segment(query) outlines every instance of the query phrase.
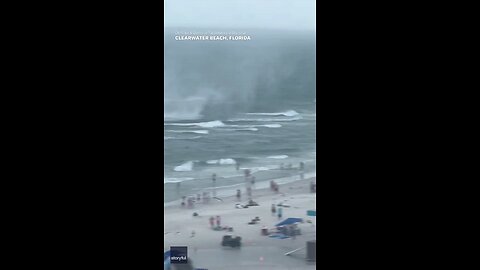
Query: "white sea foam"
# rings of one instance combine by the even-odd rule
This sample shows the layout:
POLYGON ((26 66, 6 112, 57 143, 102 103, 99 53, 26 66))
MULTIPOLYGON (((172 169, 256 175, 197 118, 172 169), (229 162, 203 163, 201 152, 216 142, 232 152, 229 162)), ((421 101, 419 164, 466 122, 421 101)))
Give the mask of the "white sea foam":
POLYGON ((216 164, 221 165, 232 165, 236 164, 236 162, 235 160, 230 158, 225 158, 227 159, 211 160, 206 161, 207 164, 216 165, 216 164))
POLYGON ((301 120, 302 118, 303 117, 299 115, 294 117, 288 118, 236 118, 228 120, 226 121, 231 122, 285 122, 301 120))
POLYGON ((192 171, 193 169, 194 164, 193 161, 189 161, 175 167, 174 170, 174 171, 181 172, 185 172, 192 171))
POLYGON ((269 156, 266 158, 273 159, 287 159, 288 157, 288 155, 275 155, 273 156, 269 156))
POLYGON ((267 167, 253 167, 255 168, 251 168, 251 172, 254 173, 261 171, 268 171, 273 169, 275 168, 267 167))
POLYGON ((249 128, 255 128, 260 127, 275 128, 279 128, 283 126, 279 124, 263 124, 261 125, 227 125, 228 127, 232 127, 249 128))
POLYGON ((164 140, 194 140, 202 138, 202 136, 185 137, 172 137, 164 136, 164 140))
POLYGON ((228 158, 226 159, 220 159, 219 162, 220 165, 231 165, 236 164, 236 161, 234 159, 228 158))
POLYGON ((209 134, 209 131, 207 130, 165 130, 166 132, 179 133, 188 133, 205 134, 209 134))
POLYGON ((164 123, 164 125, 177 126, 196 126, 206 128, 208 128, 221 127, 226 125, 221 121, 217 120, 213 121, 206 122, 190 123, 164 123))
POLYGON ((244 128, 237 128, 231 129, 227 128, 223 128, 222 131, 258 131, 258 128, 252 127, 246 127, 244 128))
POLYGON ((219 161, 217 160, 209 160, 205 162, 208 164, 218 164, 219 161))
POLYGON ((287 117, 295 116, 299 115, 299 113, 293 110, 289 110, 284 112, 270 113, 245 113, 248 115, 256 115, 273 116, 289 116, 287 117))
POLYGON ((262 126, 270 128, 280 128, 283 126, 279 124, 267 124, 265 125, 260 125, 262 126))
POLYGON ((189 177, 186 177, 182 178, 164 178, 164 184, 167 183, 180 183, 184 181, 187 181, 194 180, 194 178, 189 177))
POLYGON ((252 174, 261 171, 266 171, 278 169, 278 166, 272 165, 268 165, 266 166, 255 167, 249 168, 239 168, 242 170, 248 169, 250 170, 252 174))

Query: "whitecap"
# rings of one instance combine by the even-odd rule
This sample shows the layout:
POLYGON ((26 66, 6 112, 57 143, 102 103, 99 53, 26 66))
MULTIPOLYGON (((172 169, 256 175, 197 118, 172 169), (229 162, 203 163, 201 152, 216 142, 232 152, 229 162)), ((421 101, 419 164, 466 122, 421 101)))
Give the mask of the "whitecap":
POLYGON ((299 114, 299 113, 293 110, 289 110, 284 112, 270 113, 245 113, 248 115, 257 115, 274 116, 287 116, 289 117, 294 116, 298 116, 299 114))
POLYGON ((196 126, 206 128, 208 128, 221 127, 226 125, 221 121, 217 120, 208 122, 188 123, 164 123, 164 125, 179 126, 196 126))
POLYGON ((275 159, 287 159, 288 157, 288 155, 275 155, 273 156, 269 156, 266 158, 275 159))
POLYGON ((164 178, 164 184, 167 183, 182 183, 180 182, 194 180, 194 178, 186 177, 182 178, 164 178))
POLYGON ((225 129, 223 130, 238 131, 258 131, 258 128, 252 127, 246 127, 246 128, 230 129, 225 129))
POLYGON ((262 126, 270 128, 280 128, 283 126, 279 124, 267 124, 265 125, 260 125, 262 126))
POLYGON ((218 164, 219 161, 217 160, 207 160, 206 163, 209 164, 213 165, 214 164, 218 164))
POLYGON ((255 167, 251 169, 252 174, 253 173, 261 171, 268 171, 274 169, 270 167, 255 167))
POLYGON ((232 165, 236 164, 236 161, 235 160, 230 158, 225 158, 227 159, 220 159, 219 162, 220 165, 232 165))
POLYGON ((193 161, 189 161, 175 167, 174 170, 174 171, 181 172, 185 172, 192 171, 193 169, 193 165, 194 165, 193 161))
POLYGON ((284 122, 301 120, 303 118, 300 116, 295 116, 297 117, 287 118, 236 118, 228 120, 226 121, 231 122, 284 122))
POLYGON ((166 132, 179 133, 188 133, 205 134, 209 134, 209 131, 207 130, 165 130, 166 132))
MULTIPOLYGON (((250 129, 256 129, 258 127, 277 128, 279 128, 283 126, 279 124, 263 124, 261 125, 228 125, 228 127, 236 127, 250 129)), ((255 131, 257 130, 252 130, 255 131)))
POLYGON ((214 160, 210 160, 206 161, 207 164, 214 165, 218 164, 221 165, 233 165, 237 163, 234 159, 229 158, 225 158, 225 159, 214 160))

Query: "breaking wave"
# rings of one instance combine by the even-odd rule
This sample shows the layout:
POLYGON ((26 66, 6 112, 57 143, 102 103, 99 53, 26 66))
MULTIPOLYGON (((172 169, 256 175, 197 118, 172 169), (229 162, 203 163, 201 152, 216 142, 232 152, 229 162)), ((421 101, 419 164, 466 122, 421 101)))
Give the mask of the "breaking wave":
POLYGON ((221 121, 217 120, 213 121, 206 122, 190 123, 164 123, 164 125, 175 126, 195 126, 204 128, 208 128, 221 127, 226 125, 221 121))
POLYGON ((234 159, 228 158, 224 159, 214 160, 210 160, 206 161, 207 164, 214 165, 233 165, 237 163, 234 159))
POLYGON ((301 120, 302 118, 299 114, 298 116, 290 118, 234 118, 226 121, 229 122, 285 122, 301 120))
POLYGON ((181 172, 188 172, 193 170, 194 163, 192 162, 194 161, 189 161, 175 167, 174 170, 174 171, 181 172))
POLYGON ((293 110, 289 110, 284 112, 270 113, 246 113, 247 115, 251 115, 268 116, 288 116, 286 117, 298 116, 299 114, 299 113, 293 110))
POLYGON ((166 130, 166 132, 179 133, 188 133, 205 134, 209 134, 209 131, 207 130, 166 130))
POLYGON ((169 183, 180 183, 184 181, 187 181, 194 180, 194 178, 189 177, 186 177, 182 178, 164 178, 164 184, 169 183))
POLYGON ((273 159, 287 159, 288 157, 288 155, 275 155, 273 156, 269 156, 266 158, 273 159))

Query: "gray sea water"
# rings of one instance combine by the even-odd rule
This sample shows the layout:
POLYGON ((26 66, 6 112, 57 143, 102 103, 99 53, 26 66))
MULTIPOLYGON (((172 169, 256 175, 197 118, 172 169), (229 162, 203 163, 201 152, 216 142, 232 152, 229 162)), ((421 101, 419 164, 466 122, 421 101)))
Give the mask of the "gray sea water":
POLYGON ((211 177, 214 172, 217 176, 216 187, 219 194, 229 194, 244 183, 243 169, 250 169, 259 184, 278 179, 299 179, 299 163, 304 161, 306 174, 313 175, 316 169, 316 123, 315 34, 310 32, 244 31, 253 38, 249 41, 174 41, 175 34, 185 29, 167 29, 165 39, 164 146, 164 172, 165 202, 173 201, 183 196, 212 190, 213 185, 211 177), (291 164, 294 169, 280 169, 286 167, 291 164))

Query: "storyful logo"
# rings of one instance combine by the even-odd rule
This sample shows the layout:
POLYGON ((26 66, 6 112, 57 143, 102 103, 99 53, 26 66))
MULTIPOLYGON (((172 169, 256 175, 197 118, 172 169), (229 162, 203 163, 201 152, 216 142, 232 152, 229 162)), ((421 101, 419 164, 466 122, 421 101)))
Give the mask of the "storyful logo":
POLYGON ((187 247, 185 246, 173 246, 171 247, 170 248, 170 263, 173 264, 187 264, 188 262, 187 251, 187 247))

